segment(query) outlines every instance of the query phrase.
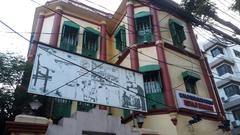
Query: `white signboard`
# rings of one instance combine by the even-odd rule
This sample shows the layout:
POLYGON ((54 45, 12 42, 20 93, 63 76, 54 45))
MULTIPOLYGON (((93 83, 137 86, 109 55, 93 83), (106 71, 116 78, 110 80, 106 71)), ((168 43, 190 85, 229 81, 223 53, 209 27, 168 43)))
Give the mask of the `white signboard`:
POLYGON ((63 51, 49 46, 38 44, 38 46, 34 64, 33 67, 32 74, 28 90, 27 92, 42 95, 73 100, 116 107, 128 109, 137 111, 141 111, 145 112, 147 111, 144 88, 143 79, 143 75, 140 73, 132 71, 132 70, 116 66, 96 60, 91 59, 81 56, 63 51))
POLYGON ((201 97, 194 94, 189 93, 181 91, 176 90, 178 91, 176 91, 176 95, 178 106, 179 108, 183 108, 192 110, 197 111, 209 113, 214 113, 215 110, 214 107, 212 99, 206 98, 201 97))

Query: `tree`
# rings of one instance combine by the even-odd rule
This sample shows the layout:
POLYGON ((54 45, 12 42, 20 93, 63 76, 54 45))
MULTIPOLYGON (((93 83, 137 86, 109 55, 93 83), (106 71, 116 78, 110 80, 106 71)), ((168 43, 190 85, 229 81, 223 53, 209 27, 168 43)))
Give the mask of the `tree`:
POLYGON ((238 11, 240 14, 240 0, 235 0, 231 8, 233 11, 238 11))
MULTIPOLYGON (((6 53, 8 54, 0 53, 0 135, 3 132, 6 119, 7 120, 13 120, 16 114, 15 110, 16 108, 17 107, 13 104, 16 102, 15 98, 19 96, 18 95, 16 96, 14 91, 18 89, 21 83, 23 73, 25 69, 26 65, 25 59, 21 56, 16 55, 12 53, 6 53)), ((21 101, 23 99, 22 97, 21 101)))
MULTIPOLYGON (((194 15, 204 20, 204 21, 208 21, 212 19, 213 20, 233 30, 236 34, 240 35, 240 29, 236 26, 230 22, 228 21, 226 21, 218 16, 216 13, 217 6, 216 8, 215 4, 211 3, 210 0, 182 0, 182 4, 181 4, 186 11, 193 14, 194 15)), ((236 8, 233 6, 234 7, 233 9, 237 9, 237 8, 239 4, 239 0, 235 0, 238 5, 234 4, 236 5, 236 8)))

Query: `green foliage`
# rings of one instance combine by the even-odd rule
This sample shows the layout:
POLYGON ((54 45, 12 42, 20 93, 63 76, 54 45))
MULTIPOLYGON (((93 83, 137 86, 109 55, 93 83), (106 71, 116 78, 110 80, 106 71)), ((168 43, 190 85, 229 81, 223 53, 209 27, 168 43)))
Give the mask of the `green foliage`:
POLYGON ((185 9, 188 12, 201 18, 205 18, 209 16, 211 16, 209 17, 215 16, 216 12, 215 10, 215 6, 214 4, 209 1, 211 0, 182 0, 182 5, 185 9))
POLYGON ((235 0, 231 8, 233 11, 236 11, 240 13, 240 0, 235 0))

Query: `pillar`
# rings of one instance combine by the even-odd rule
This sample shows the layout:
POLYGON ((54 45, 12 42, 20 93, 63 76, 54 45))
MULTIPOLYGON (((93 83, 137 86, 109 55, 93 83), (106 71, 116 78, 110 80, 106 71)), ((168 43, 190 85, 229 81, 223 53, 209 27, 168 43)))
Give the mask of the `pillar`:
POLYGON ((28 62, 33 63, 35 56, 37 48, 37 43, 35 43, 38 42, 39 41, 41 34, 43 24, 44 20, 45 17, 44 12, 40 12, 37 22, 36 28, 34 34, 34 41, 36 41, 36 42, 32 43, 31 42, 31 47, 29 51, 30 53, 28 55, 28 62))
POLYGON ((162 82, 164 87, 164 91, 165 103, 167 108, 175 108, 175 102, 174 98, 173 93, 170 76, 169 73, 167 65, 165 62, 166 62, 166 60, 164 48, 164 44, 161 38, 161 36, 159 24, 158 19, 157 12, 154 7, 155 6, 151 5, 150 10, 152 17, 153 27, 154 35, 156 43, 156 48, 158 60, 160 62, 158 62, 161 68, 162 82))
POLYGON ((131 68, 134 70, 138 70, 139 68, 139 63, 137 47, 136 35, 135 31, 134 16, 134 6, 132 1, 128 1, 127 4, 127 13, 128 25, 129 41, 131 49, 130 48, 130 52, 131 68))
MULTIPOLYGON (((106 35, 107 33, 106 29, 107 31, 106 27, 106 23, 107 22, 103 21, 101 23, 100 39, 100 60, 106 61, 107 59, 106 55, 107 51, 106 44, 106 37, 107 39, 106 35)), ((105 106, 99 105, 99 109, 103 110, 107 110, 107 106, 105 106)))
POLYGON ((106 34, 107 34, 106 23, 105 21, 102 21, 101 24, 100 39, 100 60, 102 60, 106 61, 107 57, 107 53, 106 42, 106 37, 107 39, 106 34))
POLYGON ((62 15, 62 8, 59 6, 57 6, 55 10, 54 17, 53 25, 51 35, 49 44, 54 47, 57 47, 58 40, 60 28, 62 15))
POLYGON ((216 111, 220 117, 224 118, 224 119, 226 118, 224 109, 221 103, 220 98, 218 94, 217 89, 215 85, 215 83, 212 77, 211 70, 208 64, 207 60, 203 55, 199 47, 193 31, 191 23, 187 23, 187 27, 189 32, 193 47, 195 52, 193 52, 199 56, 200 56, 200 64, 203 74, 206 85, 209 93, 210 97, 213 101, 216 111))

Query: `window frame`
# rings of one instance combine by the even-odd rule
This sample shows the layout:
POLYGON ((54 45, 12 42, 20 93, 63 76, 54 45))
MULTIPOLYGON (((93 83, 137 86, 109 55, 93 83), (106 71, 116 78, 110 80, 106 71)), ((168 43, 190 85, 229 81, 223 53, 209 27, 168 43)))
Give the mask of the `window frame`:
POLYGON ((80 25, 77 24, 71 21, 64 21, 62 28, 61 38, 60 40, 60 44, 59 48, 63 49, 70 52, 76 52, 79 40, 79 37, 80 25), (70 36, 73 36, 72 41, 73 39, 73 44, 69 44, 69 42, 67 42, 63 41, 65 40, 65 36, 69 36, 68 37, 67 41, 69 40, 70 36), (65 32, 67 31, 73 31, 71 32, 65 32), (73 33, 74 31, 74 35, 73 33))
POLYGON ((240 86, 239 86, 235 84, 231 84, 223 88, 224 91, 226 96, 229 98, 230 97, 237 94, 240 95, 240 87, 239 89, 240 86), (231 91, 231 95, 230 93, 231 91), (230 89, 231 88, 233 89, 230 89), (234 92, 236 93, 233 93, 234 92))
MULTIPOLYGON (((142 11, 134 15, 135 29, 135 30, 137 37, 137 42, 138 44, 142 44, 148 42, 153 42, 154 40, 153 30, 152 19, 151 13, 148 11, 142 11), (143 23, 144 21, 145 27, 144 27, 140 27, 140 25, 139 23, 143 23), (139 28, 143 28, 141 29, 139 28)), ((142 26, 143 26, 143 24, 141 25, 142 26)))
POLYGON ((213 48, 211 51, 212 56, 215 57, 221 54, 224 55, 224 53, 223 48, 216 46, 218 47, 213 48), (217 51, 216 52, 216 50, 217 50, 217 51))
POLYGON ((232 110, 233 115, 235 120, 240 120, 240 109, 235 109, 237 110, 232 110), (238 115, 237 116, 237 114, 238 114, 238 115))
POLYGON ((93 58, 96 58, 97 57, 97 53, 99 48, 99 34, 100 36, 99 32, 94 29, 90 27, 86 27, 84 30, 83 35, 82 52, 82 55, 93 58), (91 41, 91 39, 93 44, 90 44, 89 41, 91 41))
POLYGON ((114 38, 115 36, 115 45, 117 46, 115 46, 117 50, 120 50, 118 51, 123 52, 127 47, 126 36, 126 32, 125 25, 121 25, 123 26, 118 26, 120 27, 116 30, 115 34, 114 38))
POLYGON ((217 67, 216 67, 216 70, 219 76, 223 76, 225 74, 229 73, 229 74, 233 74, 233 69, 232 69, 232 66, 228 64, 226 64, 226 63, 222 64, 217 67), (224 68, 223 66, 225 66, 224 68), (224 72, 222 72, 223 70, 224 72), (226 67, 227 67, 227 68, 226 67), (230 68, 229 68, 230 67, 230 68), (222 68, 222 69, 221 68, 222 68))
POLYGON ((169 19, 168 24, 170 32, 170 34, 172 38, 173 45, 179 48, 180 48, 184 49, 185 47, 183 43, 184 43, 184 42, 187 38, 184 30, 184 26, 176 20, 172 19, 169 19))
POLYGON ((240 58, 240 52, 234 49, 233 50, 236 57, 240 58))

